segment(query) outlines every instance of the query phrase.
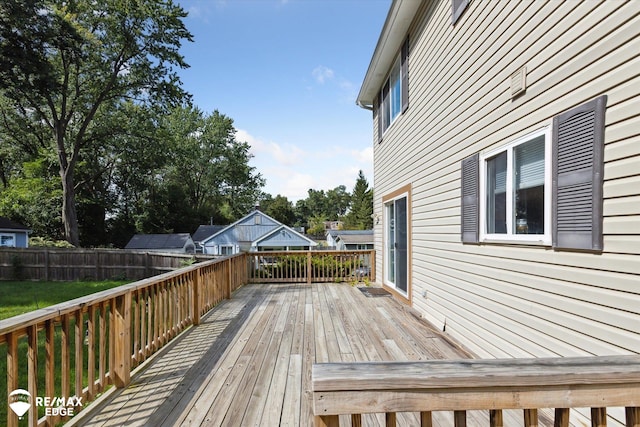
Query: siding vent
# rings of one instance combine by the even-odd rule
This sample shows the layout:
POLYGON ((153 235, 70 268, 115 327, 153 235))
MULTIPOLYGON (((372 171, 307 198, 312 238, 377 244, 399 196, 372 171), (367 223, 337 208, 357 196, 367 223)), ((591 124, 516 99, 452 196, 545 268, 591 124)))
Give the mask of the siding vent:
POLYGON ((520 95, 526 91, 526 65, 521 68, 513 73, 510 77, 511 97, 512 99, 520 95))

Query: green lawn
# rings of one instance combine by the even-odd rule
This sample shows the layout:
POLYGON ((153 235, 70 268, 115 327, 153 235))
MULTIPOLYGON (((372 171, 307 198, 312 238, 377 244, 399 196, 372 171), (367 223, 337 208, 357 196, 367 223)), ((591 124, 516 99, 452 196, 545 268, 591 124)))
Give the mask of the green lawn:
POLYGON ((127 281, 87 281, 65 282, 56 282, 10 281, 8 282, 0 281, 0 320, 59 303, 97 292, 116 287, 128 283, 127 281))

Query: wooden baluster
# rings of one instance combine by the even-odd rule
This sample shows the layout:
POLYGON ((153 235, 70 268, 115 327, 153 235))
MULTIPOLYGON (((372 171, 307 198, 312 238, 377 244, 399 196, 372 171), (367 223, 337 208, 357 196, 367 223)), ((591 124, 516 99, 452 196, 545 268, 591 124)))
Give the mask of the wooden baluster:
POLYGON ((352 427, 362 427, 362 418, 361 414, 352 414, 351 419, 351 421, 352 427))
MULTIPOLYGON (((55 324, 53 320, 47 320, 45 323, 45 396, 55 396, 55 339, 54 341, 55 333, 55 324)), ((53 416, 47 416, 47 425, 54 425, 53 416)))
POLYGON ((538 416, 537 409, 525 409, 524 412, 524 427, 534 427, 538 426, 538 416))
POLYGON ((86 336, 87 334, 87 345, 88 369, 87 376, 88 380, 87 399, 92 401, 96 394, 95 387, 95 306, 90 306, 88 310, 88 318, 86 336))
POLYGON ((317 427, 339 427, 339 416, 337 415, 328 415, 324 416, 315 416, 314 419, 314 426, 317 427))
POLYGON ((82 310, 77 310, 74 315, 75 319, 75 324, 74 328, 75 336, 75 388, 74 395, 80 398, 83 394, 83 376, 84 372, 83 355, 84 338, 83 331, 83 315, 82 310))
MULTIPOLYGON (((16 332, 12 332, 7 335, 7 394, 8 394, 19 388, 18 379, 18 337, 16 332)), ((18 416, 12 411, 7 410, 7 427, 18 427, 18 416)))
POLYGON ((98 333, 99 339, 99 383, 98 392, 102 392, 106 386, 106 364, 107 360, 106 345, 107 326, 106 321, 106 317, 107 313, 106 308, 106 302, 101 302, 100 305, 99 334, 98 333))
POLYGON ((455 427, 466 427, 467 423, 466 415, 466 411, 454 411, 454 423, 455 427))
POLYGON ((568 427, 569 423, 570 408, 556 408, 555 411, 554 423, 554 427, 568 427))
POLYGON ((626 421, 626 427, 640 427, 640 407, 626 407, 625 409, 626 421))
POLYGON ((61 397, 67 398, 70 397, 70 356, 69 347, 70 343, 69 336, 69 315, 67 314, 62 315, 61 345, 61 397))
POLYGON ((607 421, 606 408, 591 408, 591 423, 592 427, 606 427, 607 421))
POLYGON ((433 424, 432 419, 432 412, 430 411, 425 411, 420 413, 421 427, 432 427, 433 424))
MULTIPOLYGON (((37 325, 35 324, 28 327, 28 390, 33 399, 38 395, 37 380, 38 376, 37 361, 38 346, 37 335, 37 325)), ((38 423, 38 409, 34 404, 29 412, 29 425, 33 427, 37 427, 38 423)))
POLYGON ((140 344, 140 303, 141 291, 136 289, 135 293, 134 310, 133 317, 134 315, 133 328, 133 337, 132 362, 132 366, 137 366, 140 362, 139 352, 140 344))
POLYGON ((395 427, 397 422, 397 417, 395 412, 389 412, 385 413, 385 426, 388 427, 395 427))
POLYGON ((490 426, 493 427, 502 427, 503 425, 503 415, 502 410, 490 410, 489 414, 490 418, 490 426))
POLYGON ((307 284, 311 285, 312 281, 312 258, 311 251, 307 251, 307 266, 306 270, 307 276, 307 284))

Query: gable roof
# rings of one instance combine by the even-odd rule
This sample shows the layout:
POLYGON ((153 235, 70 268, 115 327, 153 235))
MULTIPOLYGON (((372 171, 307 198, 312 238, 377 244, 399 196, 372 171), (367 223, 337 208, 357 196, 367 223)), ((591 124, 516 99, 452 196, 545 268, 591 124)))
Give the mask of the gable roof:
POLYGON ((183 248, 190 238, 189 233, 179 233, 177 234, 138 234, 134 235, 125 247, 125 249, 172 249, 183 248))
POLYGON ((373 235, 373 230, 344 230, 338 233, 336 237, 339 241, 340 240, 346 244, 364 244, 366 243, 371 244, 374 242, 373 235))
POLYGON ((29 231, 31 230, 27 227, 17 222, 13 221, 8 218, 4 217, 0 217, 0 229, 3 230, 14 230, 25 231, 29 231))
POLYGON ((399 53, 400 48, 406 37, 409 28, 418 9, 422 2, 413 0, 394 0, 390 8, 366 74, 356 101, 356 104, 362 108, 371 109, 374 101, 387 76, 390 69, 396 58, 399 53))
POLYGON ((281 223, 259 210, 255 209, 240 219, 230 225, 224 226, 216 232, 200 241, 203 244, 228 231, 233 229, 238 228, 238 241, 253 241, 278 227, 281 223), (258 215, 266 220, 260 224, 255 224, 255 216, 258 215))
POLYGON ((200 242, 215 234, 225 228, 227 227, 223 225, 200 225, 197 229, 192 236, 193 242, 200 242))
POLYGON ((287 226, 283 224, 282 225, 272 230, 255 241, 256 246, 266 246, 262 243, 268 242, 275 246, 317 246, 316 242, 287 226))

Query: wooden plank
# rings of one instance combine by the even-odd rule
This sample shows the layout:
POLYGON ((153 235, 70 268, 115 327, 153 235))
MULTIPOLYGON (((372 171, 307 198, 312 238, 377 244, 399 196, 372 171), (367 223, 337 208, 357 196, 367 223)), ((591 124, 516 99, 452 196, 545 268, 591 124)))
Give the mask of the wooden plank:
POLYGON ((456 410, 458 411, 454 411, 454 423, 455 427, 466 427, 467 425, 467 415, 466 411, 462 410, 456 410))
POLYGON ((538 413, 537 409, 524 409, 523 413, 524 419, 524 427, 537 427, 538 425, 538 413))
POLYGON ((503 425, 503 415, 502 410, 498 409, 499 410, 490 410, 489 414, 490 418, 490 426, 493 427, 502 427, 503 425))
MULTIPOLYGON (((16 332, 8 333, 7 342, 7 395, 19 388, 18 375, 18 335, 16 332)), ((7 427, 18 427, 18 416, 12 411, 7 411, 7 427)))
POLYGON ((625 409, 626 423, 626 427, 640 427, 640 407, 626 407, 625 409))
POLYGON ((570 415, 570 409, 568 408, 556 408, 555 410, 554 423, 554 427, 568 427, 569 423, 570 415))
MULTIPOLYGON (((27 354, 28 362, 28 390, 31 396, 38 396, 38 366, 37 362, 38 358, 38 329, 36 324, 28 328, 28 350, 27 354)), ((29 413, 29 425, 33 427, 38 427, 38 416, 37 407, 33 406, 29 413)))
POLYGON ((302 356, 299 354, 293 354, 290 356, 289 365, 282 414, 280 425, 283 426, 290 426, 294 427, 300 425, 300 414, 301 396, 302 392, 301 388, 302 378, 302 356))
MULTIPOLYGON (((45 396, 55 396, 55 324, 53 320, 47 320, 45 323, 45 396)), ((45 418, 49 426, 50 426, 55 424, 54 417, 50 415, 45 418)))
POLYGON ((591 427, 607 427, 607 420, 606 407, 591 407, 591 427))
POLYGON ((83 332, 83 315, 82 310, 77 310, 74 315, 75 351, 75 369, 74 396, 83 396, 83 377, 84 373, 83 354, 84 339, 83 332))
POLYGON ((354 389, 359 390, 378 389, 383 385, 393 384, 397 389, 409 388, 418 389, 444 389, 463 386, 467 389, 477 387, 486 388, 493 387, 560 386, 574 385, 578 383, 582 385, 637 384, 640 380, 640 355, 618 356, 550 358, 461 360, 393 363, 385 362, 374 362, 358 364, 314 364, 314 390, 319 391, 354 389))

